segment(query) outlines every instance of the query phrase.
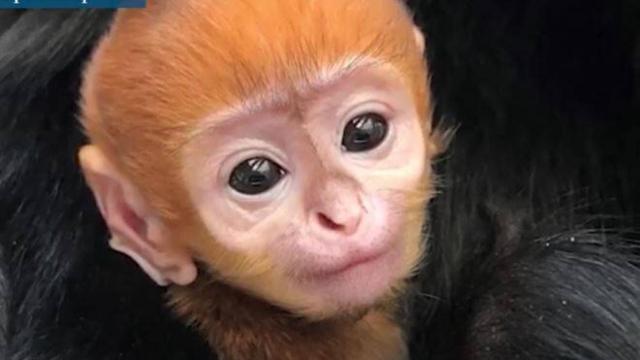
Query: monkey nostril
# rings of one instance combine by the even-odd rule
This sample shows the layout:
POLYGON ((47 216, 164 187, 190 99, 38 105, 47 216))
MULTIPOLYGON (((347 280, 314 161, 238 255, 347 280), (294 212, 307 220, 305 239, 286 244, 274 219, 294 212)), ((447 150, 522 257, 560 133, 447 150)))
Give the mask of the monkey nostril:
POLYGON ((318 219, 322 227, 326 228, 333 231, 340 231, 344 230, 345 226, 337 223, 324 214, 323 213, 319 213, 318 215, 318 219))
POLYGON ((338 232, 344 235, 351 235, 356 232, 359 226, 360 222, 360 216, 355 215, 346 217, 346 218, 337 220, 321 212, 316 214, 317 221, 321 228, 333 232, 338 232))

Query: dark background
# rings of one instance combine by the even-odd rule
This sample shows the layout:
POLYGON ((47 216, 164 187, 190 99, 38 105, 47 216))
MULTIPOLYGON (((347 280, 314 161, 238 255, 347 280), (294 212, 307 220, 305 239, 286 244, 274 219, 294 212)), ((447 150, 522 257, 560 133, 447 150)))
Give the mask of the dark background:
MULTIPOLYGON (((498 267, 515 252, 528 251, 541 239, 557 234, 594 228, 623 234, 625 239, 611 238, 602 242, 604 247, 638 247, 636 231, 640 213, 640 1, 597 0, 485 0, 477 1, 426 0, 410 1, 426 34, 434 97, 437 104, 436 121, 458 129, 449 152, 436 166, 442 177, 442 192, 432 205, 431 248, 429 266, 421 278, 424 291, 430 297, 420 302, 414 336, 415 352, 454 358, 464 340, 477 335, 469 332, 467 321, 478 305, 471 299, 488 290, 492 277, 509 277, 514 269, 498 267)), ((525 322, 516 330, 528 336, 525 322)), ((560 336, 549 327, 546 337, 560 336)), ((573 358, 550 354, 549 358, 573 358)), ((554 281, 571 282, 558 276, 554 281)), ((611 353, 603 358, 618 358, 611 353)), ((595 358, 593 353, 583 359, 595 358)))

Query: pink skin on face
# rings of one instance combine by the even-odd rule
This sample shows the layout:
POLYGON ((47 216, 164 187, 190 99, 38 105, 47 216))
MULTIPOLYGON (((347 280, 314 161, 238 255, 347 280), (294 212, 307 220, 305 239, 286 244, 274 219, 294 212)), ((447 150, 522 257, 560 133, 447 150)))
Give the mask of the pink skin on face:
POLYGON ((274 248, 275 254, 286 261, 286 267, 293 270, 290 274, 291 278, 305 290, 319 297, 345 305, 364 305, 373 302, 387 290, 391 284, 404 275, 400 273, 403 251, 401 235, 401 222, 400 211, 392 213, 390 208, 393 204, 393 199, 386 199, 373 195, 368 209, 361 209, 363 219, 357 231, 349 235, 336 233, 330 238, 325 238, 312 230, 306 233, 300 232, 280 241, 281 245, 274 248))
POLYGON ((286 95, 273 96, 273 102, 257 106, 241 106, 237 109, 215 114, 203 121, 198 137, 186 147, 184 176, 187 180, 193 201, 208 229, 219 243, 228 248, 248 255, 267 256, 284 275, 292 288, 335 304, 356 305, 370 304, 387 291, 394 282, 408 274, 403 259, 405 249, 403 238, 405 191, 415 188, 425 172, 424 137, 410 92, 392 67, 378 64, 364 66, 325 83, 317 89, 306 89, 287 99, 286 95), (287 173, 272 189, 257 195, 242 195, 229 186, 229 177, 235 167, 245 160, 256 156, 267 157, 282 167, 287 173), (341 145, 344 128, 356 116, 371 112, 382 115, 388 123, 388 133, 380 146, 365 152, 347 152, 341 145))

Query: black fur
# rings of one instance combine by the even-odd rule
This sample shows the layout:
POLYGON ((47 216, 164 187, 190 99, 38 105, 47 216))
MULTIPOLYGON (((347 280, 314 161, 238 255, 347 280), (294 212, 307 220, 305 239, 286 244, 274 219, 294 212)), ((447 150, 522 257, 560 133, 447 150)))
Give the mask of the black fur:
POLYGON ((75 116, 81 68, 93 45, 109 23, 112 14, 106 12, 28 11, 22 13, 0 36, 0 236, 8 285, 7 360, 168 359, 211 359, 207 349, 199 338, 179 324, 162 305, 162 293, 128 260, 107 249, 105 229, 79 173, 75 158, 78 147, 84 141, 75 116))
POLYGON ((640 326, 634 316, 640 312, 639 290, 640 276, 636 267, 624 263, 638 262, 632 234, 613 235, 600 229, 637 229, 640 206, 639 127, 636 120, 640 118, 639 47, 640 21, 639 2, 598 0, 474 1, 427 0, 415 2, 419 20, 426 32, 437 118, 459 127, 449 152, 437 164, 442 191, 433 203, 428 265, 420 278, 422 296, 417 299, 411 350, 416 357, 451 359, 636 359, 640 353, 640 342, 629 334, 638 333, 640 326), (541 251, 537 240, 572 232, 577 239, 584 229, 594 229, 608 240, 603 244, 564 247, 561 251, 541 251), (583 311, 581 318, 570 321, 552 312, 561 297, 583 311), (509 299, 518 299, 517 305, 534 304, 544 317, 542 322, 534 321, 537 314, 520 305, 505 312, 509 299), (486 324, 502 324, 495 327, 496 338, 487 335, 486 324), (610 319, 628 319, 623 326, 614 326, 610 319), (586 282, 583 274, 593 275, 593 283, 586 282), (574 340, 582 350, 569 344, 574 340))
POLYGON ((526 251, 527 255, 498 265, 494 276, 485 280, 488 285, 472 307, 472 321, 464 336, 463 358, 492 360, 523 359, 579 359, 583 360, 604 359, 637 359, 640 353, 640 257, 632 255, 634 249, 610 249, 625 243, 625 239, 612 235, 571 233, 551 238, 543 238, 531 245, 526 251))
MULTIPOLYGON (((5 276, 6 269, 5 268, 4 263, 0 263, 0 359, 5 359, 7 356, 7 338, 6 334, 7 314, 7 297, 8 291, 5 276)), ((2 248, 0 245, 0 259, 2 259, 2 248)))
MULTIPOLYGON (((637 229, 640 203, 640 128, 635 124, 640 115, 638 54, 639 14, 636 2, 603 0, 477 0, 423 0, 411 5, 426 32, 438 118, 459 127, 449 152, 437 163, 441 192, 432 205, 428 262, 418 280, 421 292, 414 302, 410 338, 413 359, 590 359, 635 360, 640 351, 638 244, 632 232, 615 234, 598 229, 637 229)), ((110 12, 29 11, 0 13, 0 247, 2 251, 0 293, 5 292, 7 320, 0 301, 0 323, 6 326, 7 360, 136 359, 209 359, 213 357, 195 334, 175 320, 162 305, 162 293, 127 259, 106 249, 106 232, 78 171, 75 153, 84 140, 75 118, 80 71, 94 43, 110 22, 110 12)))

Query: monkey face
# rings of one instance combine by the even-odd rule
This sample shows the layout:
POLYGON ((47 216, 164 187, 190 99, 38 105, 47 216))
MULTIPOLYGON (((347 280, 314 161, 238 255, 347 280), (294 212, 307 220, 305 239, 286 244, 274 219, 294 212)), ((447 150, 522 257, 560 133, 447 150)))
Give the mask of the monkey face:
MULTIPOLYGON (((372 305, 408 275, 420 256, 418 243, 420 222, 410 221, 421 214, 426 194, 418 190, 426 180, 425 139, 411 94, 393 67, 369 61, 346 73, 342 68, 311 83, 300 84, 294 92, 276 88, 241 105, 204 119, 184 154, 183 176, 187 181, 192 201, 211 236, 211 240, 234 252, 239 265, 217 267, 216 271, 230 281, 275 302, 310 313, 330 313, 340 309, 372 305)), ((219 251, 203 248, 207 263, 217 264, 219 251)))
POLYGON ((83 169, 113 237, 111 246, 133 258, 158 284, 190 285, 196 278, 196 260, 216 279, 306 317, 324 317, 373 305, 385 299, 409 275, 421 256, 420 236, 425 203, 431 194, 429 161, 435 152, 430 136, 430 113, 423 39, 402 2, 394 0, 331 0, 315 1, 277 0, 248 2, 224 1, 153 2, 145 11, 120 11, 108 36, 100 43, 86 72, 82 94, 83 122, 93 144, 80 153, 83 169))

